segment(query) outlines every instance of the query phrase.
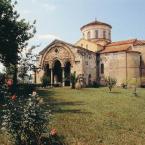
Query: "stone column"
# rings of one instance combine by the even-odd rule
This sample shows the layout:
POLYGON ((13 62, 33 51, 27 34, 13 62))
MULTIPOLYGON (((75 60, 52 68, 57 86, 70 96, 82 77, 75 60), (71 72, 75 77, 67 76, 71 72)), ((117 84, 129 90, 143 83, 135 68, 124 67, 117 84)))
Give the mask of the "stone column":
POLYGON ((53 69, 51 67, 51 86, 53 86, 53 69))
POLYGON ((64 67, 62 67, 62 85, 64 88, 65 84, 65 74, 64 67))

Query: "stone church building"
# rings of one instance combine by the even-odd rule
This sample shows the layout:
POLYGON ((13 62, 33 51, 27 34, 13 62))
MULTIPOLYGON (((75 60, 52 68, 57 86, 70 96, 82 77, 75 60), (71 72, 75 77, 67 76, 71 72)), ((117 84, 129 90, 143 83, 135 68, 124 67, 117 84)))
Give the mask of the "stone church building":
POLYGON ((49 76, 51 85, 59 84, 63 86, 67 86, 71 85, 70 77, 71 73, 75 72, 78 77, 82 78, 86 85, 90 85, 94 83, 104 84, 104 79, 109 76, 117 80, 117 84, 119 87, 122 83, 127 84, 130 79, 136 78, 141 81, 139 81, 141 86, 145 84, 144 80, 145 74, 145 41, 141 40, 134 39, 122 41, 112 42, 111 39, 111 34, 112 26, 103 22, 95 21, 85 25, 81 28, 82 38, 75 43, 76 44, 72 44, 59 40, 55 40, 40 52, 39 63, 41 70, 37 72, 37 83, 41 83, 41 79, 45 73, 45 75, 49 76))

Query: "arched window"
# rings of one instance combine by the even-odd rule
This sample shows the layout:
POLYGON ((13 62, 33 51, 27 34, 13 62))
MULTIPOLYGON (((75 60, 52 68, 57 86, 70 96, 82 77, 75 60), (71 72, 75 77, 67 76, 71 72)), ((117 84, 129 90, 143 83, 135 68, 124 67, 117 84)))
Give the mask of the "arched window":
POLYGON ((103 38, 106 38, 106 31, 104 29, 103 34, 103 38))
POLYGON ((101 74, 104 74, 104 64, 101 64, 101 74))
POLYGON ((99 34, 97 29, 95 32, 95 38, 98 38, 98 34, 99 34))
POLYGON ((83 32, 83 38, 85 38, 85 34, 83 32))
POLYGON ((111 41, 111 32, 109 30, 109 38, 111 41))
POLYGON ((91 35, 90 34, 90 30, 87 34, 87 39, 90 39, 91 35))

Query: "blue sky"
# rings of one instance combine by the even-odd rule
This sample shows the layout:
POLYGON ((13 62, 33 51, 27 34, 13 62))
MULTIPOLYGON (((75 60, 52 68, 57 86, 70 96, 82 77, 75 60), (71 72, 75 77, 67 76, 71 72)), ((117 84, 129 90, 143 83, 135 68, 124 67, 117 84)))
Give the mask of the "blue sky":
POLYGON ((113 28, 112 31, 112 39, 113 41, 129 39, 134 38, 145 39, 145 0, 18 0, 17 10, 20 14, 22 18, 26 18, 27 20, 31 22, 36 19, 37 23, 36 26, 37 32, 36 36, 31 43, 35 45, 41 44, 41 49, 53 40, 53 39, 58 38, 71 43, 75 43, 81 36, 80 27, 85 24, 95 20, 95 18, 100 21, 102 21, 111 24, 113 28))

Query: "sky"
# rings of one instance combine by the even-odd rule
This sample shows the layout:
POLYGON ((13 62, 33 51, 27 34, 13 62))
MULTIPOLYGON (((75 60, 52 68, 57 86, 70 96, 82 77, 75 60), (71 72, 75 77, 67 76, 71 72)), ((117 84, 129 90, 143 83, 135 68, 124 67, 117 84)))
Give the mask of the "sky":
POLYGON ((27 21, 31 23, 35 20, 37 21, 36 25, 37 32, 34 38, 29 42, 29 46, 36 45, 40 45, 40 47, 35 50, 37 54, 48 45, 52 41, 55 39, 59 39, 73 44, 81 38, 82 36, 80 29, 82 26, 97 19, 99 21, 105 22, 112 25, 112 41, 116 41, 129 39, 136 38, 145 40, 145 0, 17 0, 18 2, 16 8, 21 17, 26 19, 27 21))
POLYGON ((145 0, 17 0, 18 2, 16 9, 20 14, 21 18, 23 18, 32 23, 35 19, 37 22, 36 26, 37 32, 35 38, 30 41, 30 45, 40 45, 40 48, 37 48, 37 52, 38 52, 48 45, 52 41, 55 39, 59 39, 73 44, 83 36, 80 31, 80 27, 84 25, 97 19, 99 21, 105 22, 112 25, 112 41, 116 41, 129 39, 136 38, 141 39, 145 39, 145 0))

